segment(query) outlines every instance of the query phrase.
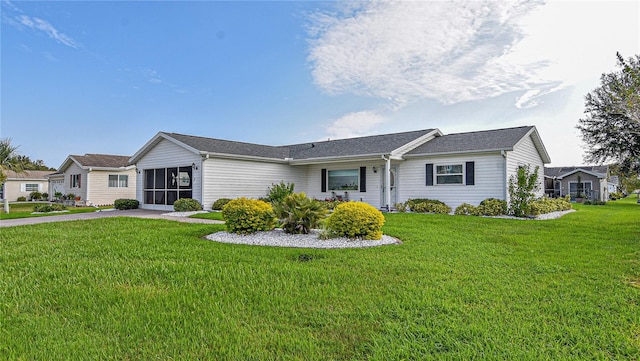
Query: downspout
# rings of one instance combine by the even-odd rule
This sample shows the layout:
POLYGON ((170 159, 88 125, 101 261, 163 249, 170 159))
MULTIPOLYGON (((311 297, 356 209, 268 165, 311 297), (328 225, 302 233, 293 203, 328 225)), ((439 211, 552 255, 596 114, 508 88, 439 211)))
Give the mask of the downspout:
POLYGON ((507 153, 503 150, 501 150, 501 154, 503 158, 503 177, 504 181, 503 186, 503 199, 508 202, 508 197, 507 199, 508 193, 508 189, 507 168, 507 153))
POLYGON ((391 162, 390 155, 388 158, 383 155, 382 154, 382 159, 386 161, 385 170, 385 198, 386 210, 389 211, 391 210, 390 204, 391 202, 391 187, 390 183, 391 177, 391 162))

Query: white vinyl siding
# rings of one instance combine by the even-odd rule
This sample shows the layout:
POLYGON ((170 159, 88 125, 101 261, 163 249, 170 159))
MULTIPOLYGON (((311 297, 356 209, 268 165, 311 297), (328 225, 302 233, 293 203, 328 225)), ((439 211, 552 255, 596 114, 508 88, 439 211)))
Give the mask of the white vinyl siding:
POLYGON ((2 197, 6 197, 10 201, 17 201, 17 197, 24 197, 28 199, 30 194, 33 191, 27 191, 27 184, 37 184, 38 186, 37 191, 43 193, 48 191, 48 182, 45 180, 21 180, 7 179, 2 187, 3 187, 3 192, 2 197))
POLYGON ((519 143, 514 146, 514 150, 507 152, 507 169, 505 183, 506 185, 512 175, 517 175, 517 168, 524 165, 529 165, 531 171, 535 170, 535 166, 539 167, 538 172, 538 178, 539 188, 536 194, 536 196, 540 197, 544 195, 544 164, 530 136, 526 136, 519 143))
POLYGON ((486 198, 493 198, 504 199, 504 193, 503 170, 504 164, 502 156, 498 153, 477 155, 427 157, 413 158, 399 164, 398 193, 398 202, 404 202, 408 199, 421 198, 437 199, 445 203, 453 209, 463 203, 477 205, 486 198), (462 164, 463 172, 466 162, 474 162, 474 185, 465 185, 463 176, 463 184, 435 184, 431 186, 426 186, 426 164, 434 164, 434 173, 438 165, 445 165, 462 164))
POLYGON ((112 205, 116 199, 136 199, 136 190, 135 186, 137 176, 135 168, 130 169, 117 172, 113 170, 93 170, 87 173, 83 182, 83 188, 85 180, 87 183, 86 198, 82 198, 94 205, 112 205), (119 181, 125 177, 128 179, 128 187, 109 187, 109 178, 114 175, 118 176, 119 181))
POLYGON ((109 174, 108 177, 108 187, 113 188, 124 188, 128 187, 128 175, 109 174))
POLYGON ((73 161, 70 166, 65 170, 64 175, 65 187, 67 194, 71 193, 83 200, 87 200, 87 190, 89 186, 89 180, 87 177, 87 171, 79 166, 73 161), (72 187, 72 175, 80 175, 80 187, 72 187))
POLYGON ((282 181, 286 183, 294 183, 294 192, 302 192, 306 191, 304 173, 304 167, 298 168, 282 163, 274 163, 262 161, 210 158, 203 161, 204 177, 204 198, 203 207, 208 210, 216 199, 227 198, 233 199, 238 197, 257 198, 265 197, 269 187, 282 181))

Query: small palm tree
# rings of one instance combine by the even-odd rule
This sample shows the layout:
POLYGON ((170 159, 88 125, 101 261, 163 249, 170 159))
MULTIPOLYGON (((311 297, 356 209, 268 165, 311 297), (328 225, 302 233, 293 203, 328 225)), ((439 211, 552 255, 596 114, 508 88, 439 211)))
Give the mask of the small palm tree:
POLYGON ((0 184, 4 183, 7 177, 4 171, 12 171, 18 173, 23 173, 24 169, 22 164, 19 160, 17 152, 18 146, 12 146, 10 138, 0 139, 0 184))

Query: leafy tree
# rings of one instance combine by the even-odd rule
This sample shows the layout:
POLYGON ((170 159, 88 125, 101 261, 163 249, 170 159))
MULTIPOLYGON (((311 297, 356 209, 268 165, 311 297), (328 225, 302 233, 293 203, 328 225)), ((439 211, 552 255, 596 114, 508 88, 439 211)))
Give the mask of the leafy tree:
POLYGON ((34 161, 29 157, 25 155, 16 155, 14 158, 18 163, 22 164, 24 170, 42 170, 44 171, 49 170, 54 171, 57 169, 46 166, 43 160, 38 160, 34 161))
POLYGON ((19 146, 12 146, 10 137, 4 139, 0 139, 0 184, 4 183, 7 177, 4 171, 13 171, 17 173, 20 173, 24 172, 24 168, 18 157, 17 150, 19 146))
POLYGON ((640 54, 626 60, 617 52, 619 70, 608 74, 602 74, 600 86, 585 96, 585 118, 579 120, 578 128, 584 141, 590 148, 585 156, 585 161, 601 163, 612 161, 620 163, 623 171, 640 172, 640 54))

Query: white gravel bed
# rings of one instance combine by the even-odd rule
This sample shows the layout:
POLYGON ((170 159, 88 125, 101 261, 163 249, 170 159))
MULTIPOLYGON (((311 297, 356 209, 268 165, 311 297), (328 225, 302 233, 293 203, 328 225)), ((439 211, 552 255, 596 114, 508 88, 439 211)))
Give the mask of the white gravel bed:
POLYGON ((259 232, 249 235, 239 235, 222 231, 205 236, 208 240, 225 243, 266 246, 305 248, 353 248, 372 247, 402 243, 397 239, 389 236, 383 235, 381 240, 353 240, 346 238, 335 238, 324 240, 318 238, 320 230, 312 230, 311 234, 303 235, 296 235, 288 234, 279 228, 272 231, 259 232))

